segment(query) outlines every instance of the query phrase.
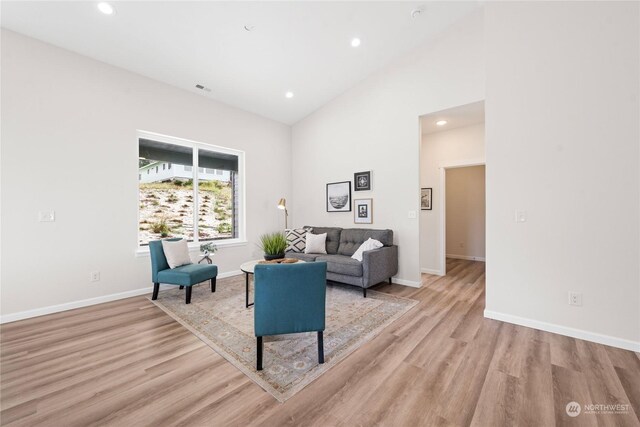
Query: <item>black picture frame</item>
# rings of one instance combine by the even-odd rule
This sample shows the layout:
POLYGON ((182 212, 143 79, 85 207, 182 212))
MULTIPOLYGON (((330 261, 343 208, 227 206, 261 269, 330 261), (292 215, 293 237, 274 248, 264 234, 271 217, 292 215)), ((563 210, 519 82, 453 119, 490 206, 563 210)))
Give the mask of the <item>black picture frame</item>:
POLYGON ((371 190, 371 171, 360 172, 354 173, 354 191, 367 191, 371 190))
POLYGON ((421 210, 432 210, 432 188, 421 188, 421 199, 420 197, 421 210))
POLYGON ((351 212, 352 199, 351 198, 351 181, 343 181, 326 184, 326 206, 327 212, 351 212))

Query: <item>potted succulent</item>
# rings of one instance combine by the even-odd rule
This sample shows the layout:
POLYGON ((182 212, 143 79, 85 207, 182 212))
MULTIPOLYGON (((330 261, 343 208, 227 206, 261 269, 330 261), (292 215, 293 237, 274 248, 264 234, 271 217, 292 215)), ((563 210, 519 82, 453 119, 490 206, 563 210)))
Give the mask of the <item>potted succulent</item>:
POLYGON ((260 236, 260 243, 259 245, 264 252, 264 256, 265 260, 271 260, 275 259, 284 258, 287 245, 286 237, 283 233, 279 232, 271 233, 264 234, 260 236))

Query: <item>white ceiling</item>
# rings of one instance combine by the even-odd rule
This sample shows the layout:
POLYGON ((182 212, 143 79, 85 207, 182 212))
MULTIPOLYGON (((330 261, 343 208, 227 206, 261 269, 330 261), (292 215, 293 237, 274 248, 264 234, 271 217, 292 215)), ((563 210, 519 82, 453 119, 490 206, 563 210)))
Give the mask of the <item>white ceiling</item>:
POLYGON ((295 1, 285 2, 129 1, 111 2, 118 12, 111 16, 98 13, 97 2, 87 1, 1 1, 1 26, 78 53, 288 124, 300 120, 388 63, 412 50, 479 6, 478 1, 428 2, 315 2, 295 1), (363 41, 359 48, 351 47, 350 40, 357 36, 363 41), (419 17, 412 20, 411 13, 416 7, 425 10, 419 17), (194 89, 197 83, 210 88, 211 92, 194 89), (290 100, 283 95, 290 90, 296 95, 290 100), (245 30, 244 25, 255 25, 252 33, 245 30))
POLYGON ((484 123, 485 119, 484 101, 473 103, 455 107, 450 109, 440 111, 421 116, 421 130, 423 135, 426 135, 472 125, 484 123), (446 125, 442 126, 436 125, 436 122, 441 120, 447 121, 446 125))

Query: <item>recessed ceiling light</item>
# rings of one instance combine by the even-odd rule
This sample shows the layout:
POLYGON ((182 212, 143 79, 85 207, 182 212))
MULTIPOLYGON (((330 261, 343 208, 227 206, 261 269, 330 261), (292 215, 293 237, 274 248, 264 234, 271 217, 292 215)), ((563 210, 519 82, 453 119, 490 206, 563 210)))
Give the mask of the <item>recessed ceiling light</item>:
POLYGON ((97 6, 100 12, 107 15, 113 15, 115 12, 115 8, 110 4, 106 2, 99 2, 97 6))
POLYGON ((285 97, 288 98, 293 98, 294 95, 293 92, 289 91, 285 93, 285 97))
POLYGON ((440 120, 436 122, 436 125, 439 126, 443 126, 447 124, 448 122, 445 120, 440 120))
POLYGON ((356 47, 360 46, 361 42, 362 41, 358 38, 353 38, 351 41, 351 45, 352 47, 356 47))

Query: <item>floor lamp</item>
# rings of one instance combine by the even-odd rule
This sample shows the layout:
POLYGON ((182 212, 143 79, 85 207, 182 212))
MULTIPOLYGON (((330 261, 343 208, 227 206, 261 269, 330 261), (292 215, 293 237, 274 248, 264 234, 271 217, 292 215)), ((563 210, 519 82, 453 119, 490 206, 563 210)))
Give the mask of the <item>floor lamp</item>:
POLYGON ((285 216, 285 229, 289 228, 288 227, 287 225, 288 213, 286 206, 286 200, 285 198, 281 198, 278 203, 277 207, 282 210, 284 210, 285 216))

